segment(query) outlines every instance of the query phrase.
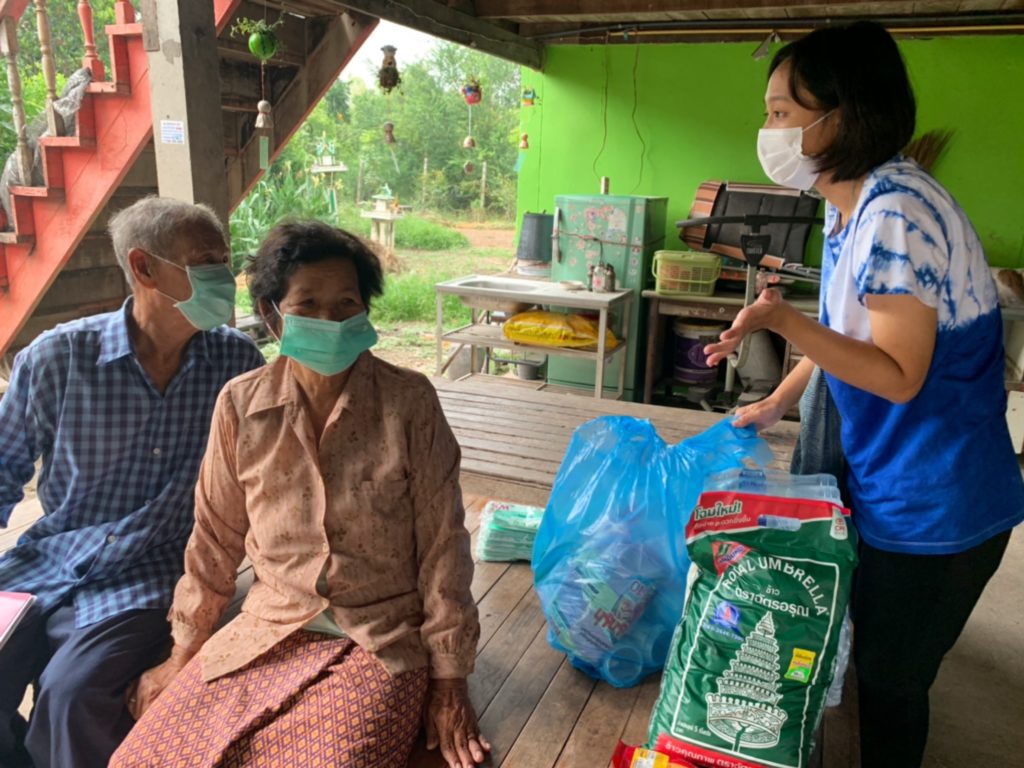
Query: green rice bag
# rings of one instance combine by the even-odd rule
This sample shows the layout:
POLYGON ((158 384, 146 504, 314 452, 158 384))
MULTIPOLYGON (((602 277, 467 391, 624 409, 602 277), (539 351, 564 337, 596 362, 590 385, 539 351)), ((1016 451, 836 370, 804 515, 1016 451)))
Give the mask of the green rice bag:
POLYGON ((716 768, 801 768, 807 765, 835 667, 838 645, 857 556, 856 534, 849 522, 849 511, 830 502, 715 491, 703 493, 687 527, 687 547, 693 564, 685 613, 675 633, 649 729, 649 743, 665 754, 716 768))

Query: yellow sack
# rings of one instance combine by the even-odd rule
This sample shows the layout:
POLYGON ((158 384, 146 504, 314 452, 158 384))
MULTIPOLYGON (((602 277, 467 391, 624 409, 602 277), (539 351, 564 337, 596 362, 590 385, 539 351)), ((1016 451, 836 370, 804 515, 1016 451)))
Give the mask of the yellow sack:
MULTIPOLYGON (((598 322, 582 315, 536 310, 516 314, 504 323, 503 330, 505 337, 517 343, 554 347, 582 349, 596 349, 598 341, 598 322)), ((616 349, 619 342, 611 330, 606 330, 606 350, 616 349)))

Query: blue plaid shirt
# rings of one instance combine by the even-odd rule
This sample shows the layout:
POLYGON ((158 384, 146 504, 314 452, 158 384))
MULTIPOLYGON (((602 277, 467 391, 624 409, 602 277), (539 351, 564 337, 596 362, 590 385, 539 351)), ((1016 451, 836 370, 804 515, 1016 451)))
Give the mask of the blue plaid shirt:
POLYGON ((43 335, 16 357, 9 389, 0 401, 0 527, 5 526, 42 456, 37 492, 45 513, 0 560, 0 590, 33 592, 44 611, 72 596, 79 628, 132 609, 169 608, 174 587, 183 570, 183 551, 193 525, 193 493, 217 395, 226 381, 263 363, 259 350, 246 336, 227 326, 196 334, 185 349, 180 369, 162 394, 154 388, 133 352, 126 323, 131 298, 120 310, 65 324, 43 335))

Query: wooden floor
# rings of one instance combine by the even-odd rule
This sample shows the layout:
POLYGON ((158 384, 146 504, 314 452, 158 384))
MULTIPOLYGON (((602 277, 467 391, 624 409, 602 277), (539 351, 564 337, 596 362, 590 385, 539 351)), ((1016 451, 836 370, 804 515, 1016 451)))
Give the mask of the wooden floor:
MULTIPOLYGON (((608 765, 613 748, 620 738, 634 744, 645 742, 648 717, 659 691, 657 676, 632 689, 618 689, 596 682, 571 667, 563 654, 553 650, 547 641, 546 627, 532 583, 532 575, 528 563, 505 564, 477 562, 472 591, 479 607, 481 631, 475 674, 470 678, 471 697, 480 718, 481 731, 494 745, 490 765, 526 768, 602 768, 608 765)), ((467 521, 475 548, 480 513, 486 498, 466 495, 467 521)), ((410 768, 441 768, 443 761, 419 747, 409 764, 410 768)))

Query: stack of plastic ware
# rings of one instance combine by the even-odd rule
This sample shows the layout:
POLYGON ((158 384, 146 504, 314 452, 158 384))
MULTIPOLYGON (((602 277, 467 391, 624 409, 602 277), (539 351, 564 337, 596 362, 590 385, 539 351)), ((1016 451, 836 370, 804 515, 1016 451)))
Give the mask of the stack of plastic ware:
POLYGON ((839 677, 850 585, 857 560, 857 539, 834 478, 828 475, 793 476, 784 473, 732 469, 709 478, 686 528, 686 544, 693 565, 685 609, 671 644, 659 698, 650 723, 649 744, 673 759, 688 760, 697 765, 727 768, 802 768, 807 765, 833 680, 839 677))
POLYGON ((535 538, 544 510, 541 508, 504 502, 491 501, 484 507, 477 542, 477 556, 480 560, 494 562, 502 561, 530 560, 535 538))

